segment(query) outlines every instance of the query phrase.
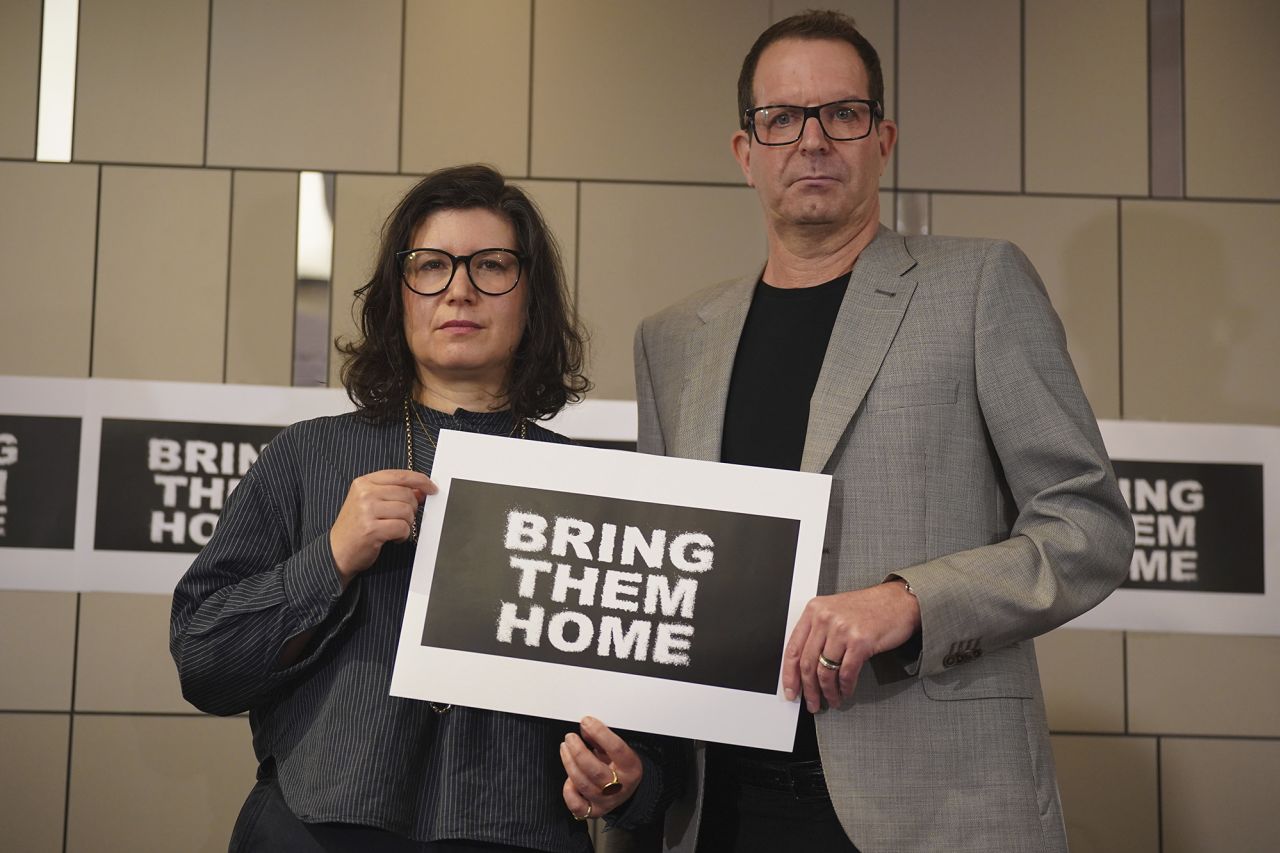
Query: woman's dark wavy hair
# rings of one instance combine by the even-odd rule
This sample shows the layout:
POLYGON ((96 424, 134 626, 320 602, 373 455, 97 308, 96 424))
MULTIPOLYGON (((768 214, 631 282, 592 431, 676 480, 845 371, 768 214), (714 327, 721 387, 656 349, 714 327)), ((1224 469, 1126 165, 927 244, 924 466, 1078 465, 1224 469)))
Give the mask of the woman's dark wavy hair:
POLYGON ((398 417, 416 382, 415 362, 405 338, 402 273, 394 253, 410 248, 414 233, 429 215, 439 210, 484 209, 505 216, 512 222, 523 261, 521 287, 529 287, 524 334, 515 351, 509 385, 506 389, 507 401, 515 418, 543 419, 552 416, 569 402, 577 402, 591 385, 581 371, 585 336, 570 302, 559 247, 536 206, 523 191, 507 182, 496 170, 484 165, 468 165, 433 171, 408 192, 384 223, 375 268, 370 280, 355 293, 361 303, 358 318, 359 341, 335 340, 338 350, 347 357, 340 374, 348 395, 362 414, 371 419, 398 417))

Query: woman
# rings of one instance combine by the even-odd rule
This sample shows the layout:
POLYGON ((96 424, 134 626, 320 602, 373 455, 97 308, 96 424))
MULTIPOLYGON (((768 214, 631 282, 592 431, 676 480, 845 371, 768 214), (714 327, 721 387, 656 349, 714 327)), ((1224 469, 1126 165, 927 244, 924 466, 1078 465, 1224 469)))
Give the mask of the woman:
POLYGON ((384 226, 375 273, 362 288, 361 341, 345 345, 343 380, 357 412, 295 424, 275 437, 229 499, 214 536, 176 587, 170 645, 186 698, 202 710, 224 715, 249 711, 260 771, 233 832, 231 850, 316 851, 590 850, 584 819, 608 814, 619 824, 637 826, 656 820, 669 796, 662 782, 666 755, 659 740, 630 746, 596 719, 585 719, 581 737, 561 722, 392 697, 387 695, 422 504, 436 489, 428 478, 441 428, 555 442, 566 440, 536 424, 588 388, 580 371, 582 340, 571 314, 558 249, 534 204, 490 168, 472 165, 433 173, 407 193, 384 226))

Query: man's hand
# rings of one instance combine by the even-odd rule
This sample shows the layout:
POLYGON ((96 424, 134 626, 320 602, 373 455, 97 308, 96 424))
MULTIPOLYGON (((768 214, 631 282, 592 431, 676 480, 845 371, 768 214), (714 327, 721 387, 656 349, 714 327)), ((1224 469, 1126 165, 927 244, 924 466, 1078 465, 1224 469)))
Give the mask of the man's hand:
POLYGON ((404 469, 386 469, 354 479, 329 535, 333 554, 344 588, 360 573, 372 565, 384 544, 389 541, 404 541, 409 537, 417 509, 427 495, 436 493, 437 487, 425 474, 404 469))
POLYGON ((580 726, 582 735, 568 733, 560 747, 560 756, 568 777, 564 784, 562 794, 566 805, 575 818, 600 817, 620 806, 634 793, 643 776, 643 765, 637 753, 620 737, 600 721, 592 717, 584 717, 580 726))
POLYGON ((830 708, 837 708, 852 695, 862 666, 873 655, 896 648, 906 642, 920 626, 919 603, 903 582, 892 580, 870 588, 814 598, 809 601, 789 640, 784 654, 782 679, 785 694, 790 701, 802 692, 808 711, 816 713, 823 697, 830 708), (840 663, 837 670, 819 664, 819 655, 829 661, 840 663))

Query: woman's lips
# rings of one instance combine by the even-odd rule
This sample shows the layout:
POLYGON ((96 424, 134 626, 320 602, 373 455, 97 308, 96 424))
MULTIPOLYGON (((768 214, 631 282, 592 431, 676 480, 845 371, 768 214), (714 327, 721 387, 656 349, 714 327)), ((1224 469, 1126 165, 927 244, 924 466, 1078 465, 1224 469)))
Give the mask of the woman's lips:
POLYGON ((480 325, 471 321, 461 320, 452 320, 443 324, 439 327, 441 331, 445 331, 453 333, 464 333, 478 330, 482 328, 480 325))

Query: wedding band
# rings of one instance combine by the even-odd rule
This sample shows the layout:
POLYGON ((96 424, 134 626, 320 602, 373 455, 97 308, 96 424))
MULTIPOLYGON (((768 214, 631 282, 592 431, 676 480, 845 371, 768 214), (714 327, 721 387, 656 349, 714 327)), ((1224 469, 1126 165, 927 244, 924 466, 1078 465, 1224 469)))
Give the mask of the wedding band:
POLYGON ((588 801, 588 807, 585 813, 581 816, 575 815, 577 814, 572 815, 575 821, 585 821, 591 817, 592 809, 592 804, 588 801))
POLYGON ((827 658, 824 654, 820 653, 818 660, 819 665, 828 670, 836 670, 840 669, 840 661, 834 661, 827 658))
POLYGON ((612 779, 609 783, 604 784, 601 788, 601 793, 606 796, 612 795, 618 792, 623 788, 615 768, 611 767, 612 779))

